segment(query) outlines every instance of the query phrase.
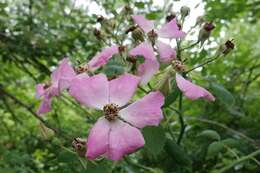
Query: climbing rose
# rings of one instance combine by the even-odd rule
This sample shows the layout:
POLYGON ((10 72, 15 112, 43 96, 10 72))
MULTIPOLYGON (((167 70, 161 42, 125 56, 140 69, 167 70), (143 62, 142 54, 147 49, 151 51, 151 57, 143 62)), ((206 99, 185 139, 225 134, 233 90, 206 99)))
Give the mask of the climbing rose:
POLYGON ((69 62, 68 58, 64 58, 60 63, 60 64, 57 69, 52 72, 51 77, 51 83, 50 85, 46 84, 37 84, 36 87, 36 97, 42 99, 40 106, 37 111, 38 114, 41 114, 49 112, 51 109, 51 99, 53 96, 57 96, 59 95, 61 91, 68 88, 71 81, 76 75, 76 74, 73 69, 69 64, 69 62))
MULTIPOLYGON (((132 17, 135 23, 148 35, 154 35, 154 37, 169 38, 167 39, 179 38, 183 38, 186 34, 182 31, 179 28, 176 21, 176 18, 173 19, 169 22, 165 24, 158 30, 157 31, 154 27, 154 21, 148 20, 143 16, 141 15, 134 15, 132 17)), ((171 48, 171 46, 158 40, 155 38, 155 44, 158 50, 158 52, 160 56, 160 61, 163 62, 169 62, 174 59, 175 59, 176 55, 176 53, 175 49, 171 48)))
POLYGON ((78 79, 74 79, 70 88, 70 94, 78 101, 85 106, 101 110, 103 110, 104 116, 98 119, 98 120, 90 131, 87 142, 86 147, 87 148, 86 157, 90 159, 94 159, 102 155, 103 155, 112 160, 119 160, 125 155, 133 152, 144 145, 145 141, 139 129, 149 125, 158 125, 161 120, 162 120, 163 116, 161 108, 164 102, 164 96, 159 92, 152 92, 135 102, 128 105, 129 101, 134 94, 139 82, 140 78, 130 74, 124 74, 115 79, 108 81, 107 77, 103 74, 99 74, 91 77, 86 77, 78 79))
POLYGON ((209 101, 215 101, 215 97, 209 92, 205 89, 197 85, 196 85, 185 79, 180 75, 176 73, 176 80, 178 88, 182 91, 185 96, 191 100, 197 100, 195 99, 203 98, 209 101))

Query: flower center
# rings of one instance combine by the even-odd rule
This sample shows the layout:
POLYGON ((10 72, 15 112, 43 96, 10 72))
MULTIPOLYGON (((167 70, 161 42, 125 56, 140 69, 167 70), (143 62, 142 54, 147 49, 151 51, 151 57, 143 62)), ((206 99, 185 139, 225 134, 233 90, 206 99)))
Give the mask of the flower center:
POLYGON ((108 104, 103 107, 103 109, 105 117, 108 121, 112 121, 116 119, 118 116, 119 109, 118 105, 111 103, 112 104, 108 104))

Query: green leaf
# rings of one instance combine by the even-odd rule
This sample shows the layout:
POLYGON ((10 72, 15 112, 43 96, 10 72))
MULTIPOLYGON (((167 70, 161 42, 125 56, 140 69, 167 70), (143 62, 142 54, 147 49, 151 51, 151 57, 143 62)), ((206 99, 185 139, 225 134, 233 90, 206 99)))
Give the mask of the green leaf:
POLYGON ((219 84, 215 83, 211 83, 211 89, 216 97, 217 97, 217 101, 218 100, 223 104, 228 107, 233 106, 235 101, 235 100, 232 94, 223 86, 219 84))
POLYGON ((221 152, 222 152, 226 149, 225 148, 222 142, 220 141, 216 141, 218 142, 214 142, 209 145, 207 153, 207 157, 212 158, 214 157, 221 152))
POLYGON ((206 140, 214 141, 218 141, 222 138, 220 136, 216 131, 212 130, 205 130, 203 131, 197 136, 203 138, 206 140))
POLYGON ((109 172, 108 165, 103 161, 99 163, 95 163, 95 164, 91 162, 88 162, 87 167, 87 171, 85 172, 90 173, 105 173, 109 172))
POLYGON ((137 8, 142 9, 145 7, 145 3, 143 2, 135 2, 134 4, 137 8))
POLYGON ((189 156, 183 148, 175 143, 175 142, 169 139, 167 139, 166 142, 165 146, 165 150, 172 158, 177 164, 184 166, 189 166, 187 167, 191 166, 192 162, 189 156))
POLYGON ((152 12, 148 14, 146 14, 146 18, 150 20, 155 20, 160 18, 161 16, 161 11, 156 11, 152 12))
POLYGON ((165 133, 162 127, 158 126, 148 126, 143 129, 142 132, 144 136, 145 142, 145 147, 143 148, 147 149, 148 152, 154 155, 155 155, 159 154, 162 150, 165 144, 166 139, 165 137, 165 133))

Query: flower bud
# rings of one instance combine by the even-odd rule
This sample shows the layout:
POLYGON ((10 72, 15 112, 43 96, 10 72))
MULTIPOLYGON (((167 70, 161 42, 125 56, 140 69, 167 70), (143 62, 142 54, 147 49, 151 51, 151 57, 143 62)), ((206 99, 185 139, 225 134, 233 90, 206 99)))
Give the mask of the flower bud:
POLYGON ((95 37, 99 40, 103 39, 102 38, 101 35, 101 31, 96 28, 95 28, 93 32, 95 37))
POLYGON ((198 16, 196 20, 196 25, 200 25, 199 26, 205 22, 204 17, 205 16, 198 16))
POLYGON ((223 54, 226 55, 229 53, 234 49, 235 45, 232 41, 234 40, 229 40, 225 42, 225 44, 220 45, 218 52, 223 54))
POLYGON ((136 41, 138 42, 139 41, 143 42, 144 40, 144 34, 142 30, 138 27, 136 28, 132 31, 132 38, 136 41))
POLYGON ((183 19, 188 16, 190 12, 190 8, 186 6, 182 6, 180 11, 181 13, 181 15, 183 19))
POLYGON ((158 34, 153 30, 151 30, 151 31, 147 33, 148 37, 148 38, 152 44, 153 45, 155 45, 156 40, 158 36, 158 34))
POLYGON ((102 15, 97 17, 97 22, 100 23, 104 21, 105 19, 102 15))
POLYGON ((177 71, 178 72, 184 72, 186 68, 182 61, 180 61, 176 59, 172 61, 172 65, 173 69, 177 71))
POLYGON ((73 142, 72 140, 72 145, 74 149, 79 155, 79 156, 84 157, 86 152, 86 140, 81 138, 74 138, 73 142))
POLYGON ((172 19, 176 18, 176 13, 171 13, 170 15, 166 16, 166 22, 170 22, 172 19))
POLYGON ((172 93, 172 80, 174 79, 173 75, 174 77, 174 73, 172 69, 173 68, 167 68, 165 72, 160 76, 155 87, 155 89, 161 91, 166 97, 171 91, 172 93))
POLYGON ((212 22, 208 22, 204 24, 204 25, 199 32, 199 34, 198 41, 202 43, 200 44, 203 45, 203 44, 210 36, 211 32, 215 27, 212 22))
POLYGON ((132 14, 133 12, 133 11, 130 6, 126 5, 125 5, 123 9, 123 12, 126 14, 132 14))

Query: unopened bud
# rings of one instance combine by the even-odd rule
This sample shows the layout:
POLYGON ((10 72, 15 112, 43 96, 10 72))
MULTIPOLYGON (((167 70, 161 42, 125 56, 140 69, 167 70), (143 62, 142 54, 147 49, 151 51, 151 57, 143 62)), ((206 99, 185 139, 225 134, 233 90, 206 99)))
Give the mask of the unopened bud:
POLYGON ((166 22, 170 22, 172 19, 176 18, 176 13, 171 13, 170 15, 166 16, 166 22))
POLYGON ((127 56, 126 60, 131 63, 134 64, 138 63, 137 62, 137 59, 133 56, 127 56))
POLYGON ((156 83, 155 89, 160 91, 166 96, 170 93, 172 92, 172 80, 174 79, 173 75, 174 77, 174 72, 172 68, 166 68, 166 71, 159 77, 157 82, 156 83))
POLYGON ((97 18, 97 22, 101 23, 102 22, 106 19, 102 16, 98 16, 97 18))
POLYGON ((184 64, 183 65, 182 61, 180 61, 176 59, 177 60, 174 60, 172 61, 172 65, 173 69, 177 71, 178 72, 184 72, 186 68, 184 64))
POLYGON ((133 32, 137 27, 136 26, 132 26, 126 30, 125 33, 126 34, 130 33, 128 32, 133 32))
POLYGON ((86 152, 86 140, 81 138, 74 138, 73 142, 72 140, 72 145, 74 149, 79 155, 79 156, 84 157, 86 152))
POLYGON ((148 38, 152 44, 153 45, 155 45, 156 39, 157 41, 158 34, 153 30, 151 30, 151 31, 147 33, 148 37, 148 38))
POLYGON ((207 22, 209 23, 205 23, 203 27, 201 29, 199 33, 199 36, 198 41, 202 43, 200 44, 203 45, 203 44, 210 36, 211 32, 215 27, 213 23, 211 22, 207 22))
POLYGON ((234 49, 235 45, 232 41, 234 40, 229 40, 224 43, 226 44, 222 44, 219 48, 219 53, 221 53, 225 55, 226 55, 232 51, 234 49))
POLYGON ((184 18, 188 16, 190 12, 190 8, 186 6, 182 6, 180 11, 181 13, 182 18, 184 18))
POLYGON ((204 17, 205 16, 198 16, 196 20, 196 25, 200 25, 204 23, 205 22, 204 17))
POLYGON ((133 12, 133 11, 130 6, 126 5, 125 7, 124 5, 123 12, 125 12, 125 14, 132 14, 133 12))
POLYGON ((142 30, 138 27, 132 31, 132 37, 135 41, 139 41, 143 42, 144 40, 144 34, 142 30))
POLYGON ((102 39, 101 35, 101 31, 95 28, 93 32, 95 37, 99 40, 102 39))

